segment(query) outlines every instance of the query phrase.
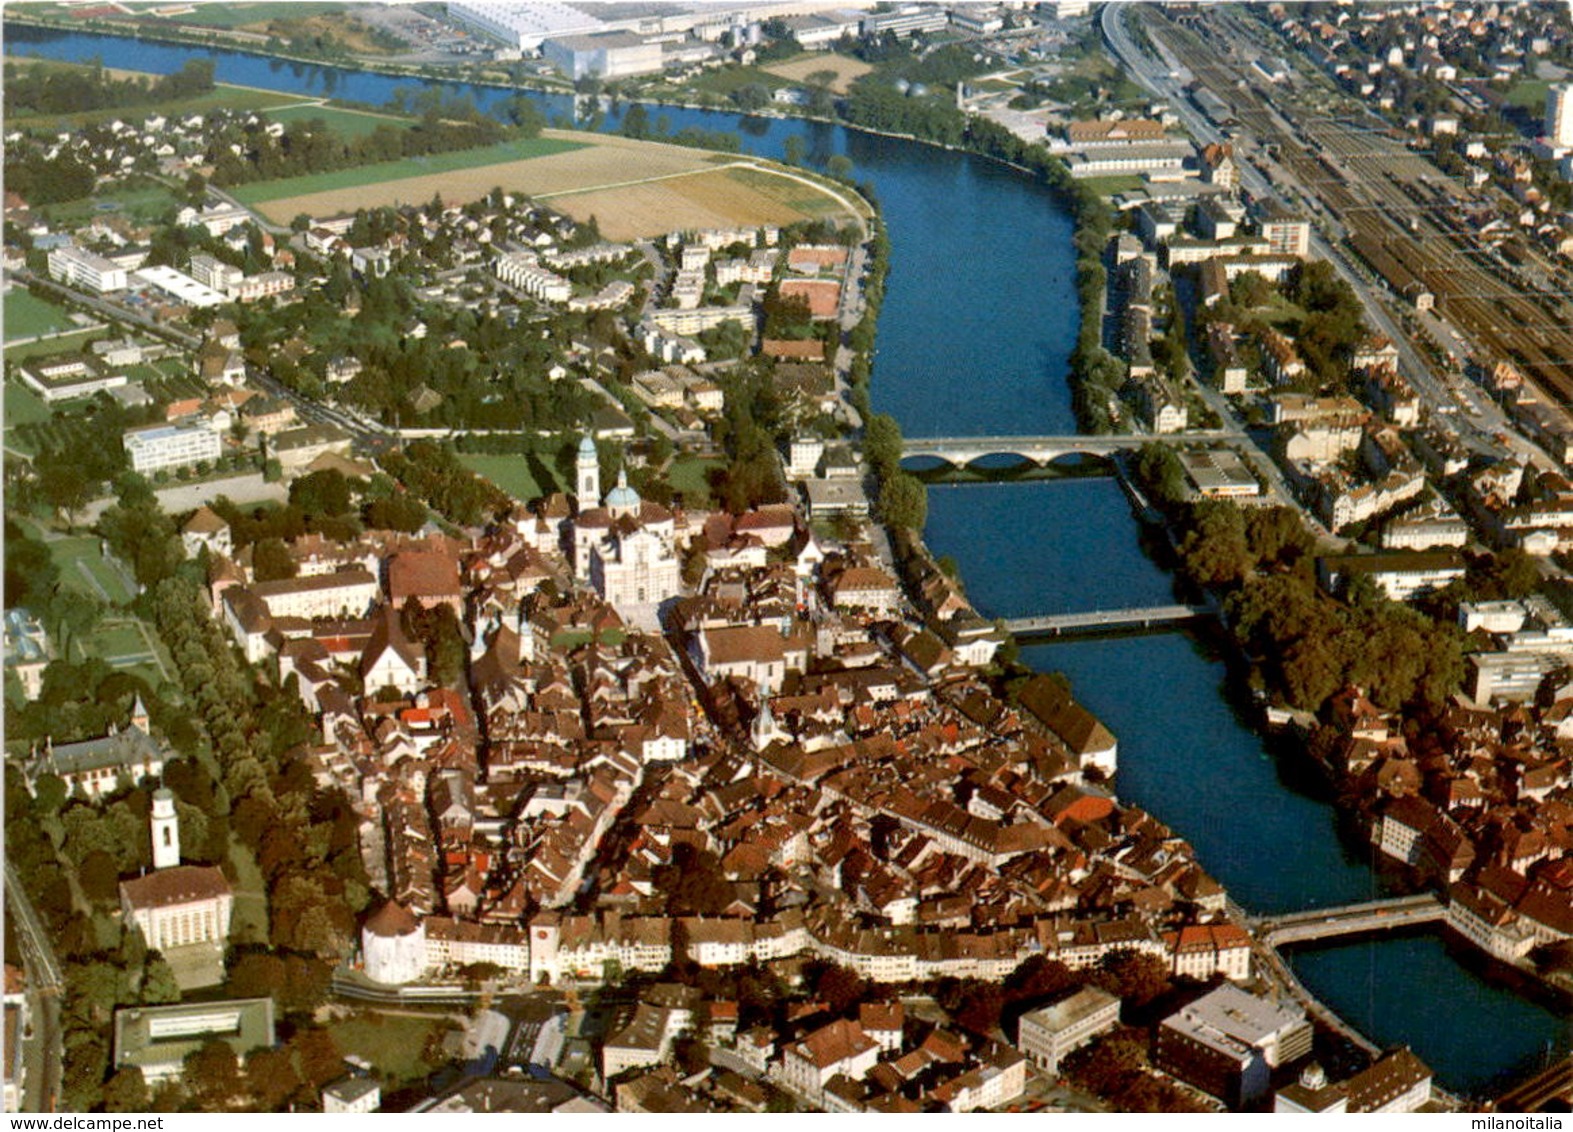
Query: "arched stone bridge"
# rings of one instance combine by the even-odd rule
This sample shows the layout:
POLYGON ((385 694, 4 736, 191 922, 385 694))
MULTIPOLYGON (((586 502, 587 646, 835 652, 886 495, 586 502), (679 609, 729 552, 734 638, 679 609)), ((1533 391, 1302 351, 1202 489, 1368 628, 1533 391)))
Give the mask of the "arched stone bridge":
POLYGON ((984 457, 1000 455, 1015 456, 1042 466, 1067 455, 1111 456, 1119 452, 1136 450, 1149 443, 1175 444, 1220 443, 1239 444, 1249 442, 1243 433, 1230 430, 1210 430, 1154 435, 1092 435, 945 437, 906 437, 903 442, 903 459, 934 458, 959 468, 984 457))

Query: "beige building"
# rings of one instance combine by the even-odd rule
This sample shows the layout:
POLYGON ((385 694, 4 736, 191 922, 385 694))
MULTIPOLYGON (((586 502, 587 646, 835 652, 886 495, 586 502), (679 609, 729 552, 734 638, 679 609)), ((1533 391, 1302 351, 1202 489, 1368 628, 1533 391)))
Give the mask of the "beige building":
POLYGON ((1058 1075, 1061 1059, 1119 1023, 1120 999, 1100 988, 1088 986, 1053 1005, 1023 1014, 1019 1022, 1017 1048, 1040 1069, 1049 1074, 1058 1075))

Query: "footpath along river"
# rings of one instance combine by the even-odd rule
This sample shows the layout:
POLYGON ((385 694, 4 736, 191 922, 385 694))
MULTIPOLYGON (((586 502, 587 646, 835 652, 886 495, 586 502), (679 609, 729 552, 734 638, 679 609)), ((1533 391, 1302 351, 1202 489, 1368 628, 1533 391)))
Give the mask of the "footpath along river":
MULTIPOLYGON (((1065 375, 1078 324, 1071 219, 1052 194, 1022 175, 976 157, 824 124, 651 106, 677 130, 689 125, 741 133, 746 151, 780 159, 788 136, 804 139, 811 167, 843 153, 855 163, 854 177, 874 183, 894 246, 873 382, 874 401, 912 436, 1060 434, 1076 431, 1065 375)), ((1226 667, 1203 638, 1171 633, 1027 647, 1025 661, 1070 676, 1077 697, 1104 720, 1120 739, 1119 795, 1153 813, 1194 844, 1205 867, 1248 909, 1263 913, 1337 904, 1381 895, 1368 848, 1340 836, 1334 813, 1243 720, 1226 695, 1226 667)), ((1170 579, 1140 550, 1138 525, 1112 479, 931 488, 927 538, 934 552, 955 558, 979 611, 990 617, 1097 609, 1116 603, 1165 603, 1170 579)), ((1568 1020, 1479 976, 1454 958, 1434 934, 1301 950, 1291 960, 1307 987, 1380 1044, 1409 1043, 1452 1091, 1478 1094, 1502 1074, 1534 1064, 1548 1047, 1568 1048, 1568 1020)), ((384 105, 398 90, 434 85, 486 108, 513 93, 486 86, 430 83, 234 52, 7 26, 6 51, 169 74, 191 58, 213 58, 219 81, 384 105)), ((538 96, 549 117, 572 113, 568 98, 538 96)))

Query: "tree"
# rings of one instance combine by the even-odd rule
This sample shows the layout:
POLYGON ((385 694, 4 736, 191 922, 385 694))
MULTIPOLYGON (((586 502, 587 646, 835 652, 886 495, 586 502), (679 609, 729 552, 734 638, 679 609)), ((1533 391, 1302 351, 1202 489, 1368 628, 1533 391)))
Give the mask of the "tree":
POLYGON ((791 134, 784 141, 784 159, 787 164, 794 165, 802 165, 807 151, 807 145, 798 134, 791 134))
POLYGON ((150 1112, 150 1094, 141 1068, 135 1065, 128 1065, 116 1071, 103 1088, 104 1111, 112 1113, 150 1112))
POLYGON ((280 580, 296 577, 299 567, 282 538, 270 537, 258 541, 253 547, 253 570, 256 581, 280 580))
POLYGON ((144 967, 140 997, 143 1005, 159 1005, 179 1002, 181 997, 180 990, 169 964, 158 951, 148 951, 144 967))
POLYGON ((909 473, 898 471, 884 479, 881 487, 879 501, 880 511, 887 524, 893 527, 921 531, 926 520, 926 489, 922 483, 909 473))
POLYGON ((865 459, 872 468, 881 475, 899 467, 902 449, 902 434, 898 423, 889 414, 877 413, 866 420, 862 444, 862 451, 865 459))
POLYGON ((634 103, 628 108, 623 117, 620 133, 631 138, 642 139, 648 137, 650 133, 650 122, 648 112, 642 104, 634 103))
POLYGON ((256 1107, 262 1111, 274 1112, 282 1110, 289 1099, 300 1089, 302 1082, 291 1051, 285 1048, 272 1049, 258 1049, 248 1053, 245 1064, 245 1081, 256 1107))
POLYGON ((242 1093, 242 1083, 239 1062, 230 1043, 220 1039, 212 1039, 185 1057, 183 1079, 201 1111, 228 1111, 242 1093))

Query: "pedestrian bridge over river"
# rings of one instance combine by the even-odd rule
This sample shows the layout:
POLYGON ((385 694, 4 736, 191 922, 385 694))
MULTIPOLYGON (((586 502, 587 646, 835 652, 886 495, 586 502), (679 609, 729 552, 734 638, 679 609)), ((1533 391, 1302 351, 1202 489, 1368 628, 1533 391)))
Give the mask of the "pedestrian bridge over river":
POLYGON ((1228 443, 1236 445, 1249 442, 1244 434, 1234 430, 1208 430, 1154 435, 1112 435, 1008 436, 904 438, 902 460, 932 458, 960 468, 987 456, 1014 456, 1041 466, 1070 455, 1109 457, 1121 452, 1137 450, 1148 444, 1228 443))

